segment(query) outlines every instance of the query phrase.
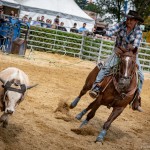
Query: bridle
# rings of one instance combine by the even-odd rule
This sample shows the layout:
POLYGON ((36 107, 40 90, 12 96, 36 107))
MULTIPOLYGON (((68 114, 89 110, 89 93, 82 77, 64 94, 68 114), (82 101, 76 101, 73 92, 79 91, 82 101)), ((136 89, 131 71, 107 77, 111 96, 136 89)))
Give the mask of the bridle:
POLYGON ((125 84, 125 83, 129 83, 126 85, 129 85, 133 78, 136 72, 135 73, 136 61, 133 60, 136 60, 136 56, 132 53, 133 54, 126 52, 128 53, 125 53, 120 56, 120 60, 118 66, 118 70, 114 77, 113 76, 113 81, 115 88, 120 94, 123 100, 127 95, 130 95, 135 92, 136 88, 136 87, 132 90, 131 91, 126 93, 127 88, 128 89, 125 84), (127 56, 131 58, 133 62, 131 68, 132 66, 131 71, 131 72, 130 76, 127 76, 127 77, 122 74, 121 70, 123 66, 123 57, 126 56, 127 56))
POLYGON ((17 101, 18 105, 22 100, 27 89, 25 84, 23 84, 17 83, 19 84, 15 83, 14 84, 14 80, 10 81, 7 81, 6 84, 2 85, 2 86, 4 89, 4 96, 3 101, 5 101, 7 93, 9 92, 7 91, 12 91, 22 94, 22 95, 18 102, 17 101), (20 86, 20 89, 19 89, 12 87, 13 83, 15 86, 20 86))
POLYGON ((123 56, 127 56, 131 58, 134 63, 133 63, 131 67, 132 67, 131 70, 131 75, 127 77, 125 77, 121 72, 121 68, 120 70, 123 60, 122 62, 122 57, 120 57, 121 61, 120 60, 119 71, 119 78, 123 77, 124 78, 131 80, 132 80, 133 77, 135 72, 134 69, 136 64, 136 60, 135 62, 134 60, 136 56, 135 56, 132 54, 123 54, 123 56))

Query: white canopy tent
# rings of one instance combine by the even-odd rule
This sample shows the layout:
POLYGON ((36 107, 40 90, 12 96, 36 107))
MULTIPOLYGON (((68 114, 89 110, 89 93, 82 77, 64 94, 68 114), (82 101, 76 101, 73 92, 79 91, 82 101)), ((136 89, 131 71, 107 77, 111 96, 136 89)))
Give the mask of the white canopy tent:
POLYGON ((53 21, 56 16, 59 15, 60 17, 60 21, 63 21, 65 26, 68 27, 72 27, 75 22, 77 23, 77 28, 82 27, 82 26, 84 22, 87 24, 86 28, 90 30, 93 28, 94 23, 95 23, 93 19, 86 14, 75 2, 74 0, 35 0, 15 0, 21 4, 20 17, 27 15, 30 17, 32 17, 33 20, 36 20, 38 16, 42 16, 42 14, 45 18, 46 19, 48 18, 52 20, 53 21))
POLYGON ((19 9, 20 8, 20 4, 14 0, 2 0, 0 1, 0 5, 1 5, 14 8, 19 9))

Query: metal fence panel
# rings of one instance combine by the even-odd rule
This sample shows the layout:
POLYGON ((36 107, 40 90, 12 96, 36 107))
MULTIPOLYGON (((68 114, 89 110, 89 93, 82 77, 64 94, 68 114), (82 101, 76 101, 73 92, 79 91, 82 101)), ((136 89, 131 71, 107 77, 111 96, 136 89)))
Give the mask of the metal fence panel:
MULTIPOLYGON (((97 61, 103 61, 110 56, 114 48, 114 41, 112 41, 104 39, 96 39, 92 37, 88 37, 84 35, 72 33, 65 32, 57 30, 51 29, 45 29, 38 27, 34 28, 31 28, 28 38, 28 47, 33 50, 33 49, 40 50, 55 52, 73 56, 81 58, 81 59, 85 59, 97 61)), ((139 55, 138 55, 143 71, 148 72, 150 72, 150 43, 148 43, 142 42, 140 47, 139 50, 139 55)))

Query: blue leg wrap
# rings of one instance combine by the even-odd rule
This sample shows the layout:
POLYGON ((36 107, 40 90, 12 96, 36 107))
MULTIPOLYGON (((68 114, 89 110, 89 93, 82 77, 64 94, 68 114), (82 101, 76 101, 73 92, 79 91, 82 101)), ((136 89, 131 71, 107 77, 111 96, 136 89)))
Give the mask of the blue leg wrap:
POLYGON ((84 115, 86 114, 87 110, 85 108, 83 111, 76 116, 76 119, 80 120, 83 116, 84 115))
POLYGON ((86 120, 84 120, 80 126, 80 128, 83 126, 88 124, 88 121, 86 120))
POLYGON ((98 136, 96 140, 96 142, 102 142, 103 141, 105 136, 106 136, 107 131, 103 129, 98 136))
POLYGON ((76 107, 76 106, 80 99, 78 96, 71 104, 70 107, 72 108, 76 107))

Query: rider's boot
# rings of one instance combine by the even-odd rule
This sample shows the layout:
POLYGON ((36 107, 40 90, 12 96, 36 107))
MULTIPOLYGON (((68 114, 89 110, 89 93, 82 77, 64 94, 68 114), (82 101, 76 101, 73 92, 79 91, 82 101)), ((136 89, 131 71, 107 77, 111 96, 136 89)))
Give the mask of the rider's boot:
POLYGON ((137 92, 137 95, 132 105, 132 109, 135 110, 140 111, 138 112, 143 112, 142 108, 141 107, 141 99, 140 94, 141 93, 137 92))
POLYGON ((102 89, 100 86, 97 85, 89 91, 89 95, 94 99, 98 97, 99 94, 102 89))

